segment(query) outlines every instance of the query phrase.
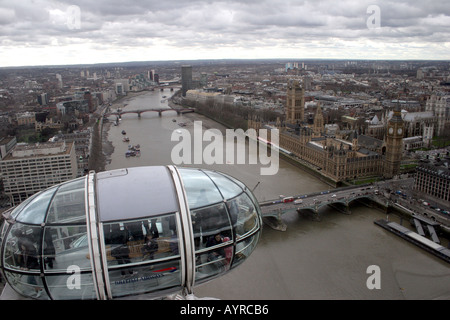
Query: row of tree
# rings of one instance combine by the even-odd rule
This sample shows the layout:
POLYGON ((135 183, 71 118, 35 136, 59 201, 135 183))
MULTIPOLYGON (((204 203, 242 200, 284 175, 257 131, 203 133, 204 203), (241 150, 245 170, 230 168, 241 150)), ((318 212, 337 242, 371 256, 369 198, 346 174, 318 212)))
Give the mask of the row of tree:
POLYGON ((257 119, 263 122, 275 122, 278 117, 282 117, 281 114, 271 110, 265 109, 256 109, 250 106, 244 106, 227 103, 218 102, 213 100, 202 102, 190 100, 186 100, 182 103, 187 106, 195 108, 197 112, 206 116, 231 128, 235 129, 240 128, 244 130, 248 130, 248 119, 257 119))

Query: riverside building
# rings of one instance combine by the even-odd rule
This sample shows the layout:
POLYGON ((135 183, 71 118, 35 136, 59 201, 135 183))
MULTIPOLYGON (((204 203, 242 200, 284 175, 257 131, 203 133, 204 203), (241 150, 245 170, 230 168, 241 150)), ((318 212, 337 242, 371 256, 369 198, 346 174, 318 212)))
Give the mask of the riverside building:
POLYGON ((445 201, 450 201, 450 170, 449 166, 450 162, 450 157, 448 156, 442 159, 440 157, 433 161, 429 160, 424 160, 416 169, 415 188, 417 191, 445 201))
POLYGON ((377 178, 381 177, 392 178, 400 173, 400 166, 402 157, 404 130, 404 123, 399 105, 395 109, 392 116, 384 127, 385 136, 383 140, 368 136, 357 134, 356 130, 337 130, 334 135, 327 135, 321 108, 319 103, 313 123, 309 123, 305 120, 304 107, 304 90, 296 80, 288 84, 287 99, 285 111, 286 117, 285 122, 277 121, 275 127, 263 123, 257 119, 249 119, 248 128, 255 129, 258 135, 260 129, 275 128, 279 130, 279 147, 281 151, 298 160, 338 185, 346 181, 377 178))
POLYGON ((185 97, 188 90, 191 89, 192 89, 192 66, 188 65, 183 65, 181 71, 182 92, 182 96, 185 97))
POLYGON ((42 190, 59 183, 75 178, 77 174, 77 164, 74 143, 66 144, 63 140, 62 142, 30 144, 19 144, 5 157, 0 162, 0 169, 2 176, 4 187, 4 193, 11 198, 11 205, 15 206, 30 196, 42 190))

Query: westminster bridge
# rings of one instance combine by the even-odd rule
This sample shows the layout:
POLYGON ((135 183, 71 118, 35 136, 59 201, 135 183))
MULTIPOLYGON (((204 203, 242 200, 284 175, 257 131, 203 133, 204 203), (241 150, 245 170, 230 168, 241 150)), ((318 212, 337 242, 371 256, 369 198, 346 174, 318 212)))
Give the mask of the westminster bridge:
POLYGON ((287 227, 281 218, 283 214, 294 211, 312 214, 314 219, 320 220, 320 210, 322 207, 329 206, 345 214, 351 214, 351 205, 356 202, 371 207, 379 207, 387 212, 392 209, 399 211, 408 216, 420 215, 430 219, 434 223, 440 224, 446 228, 450 228, 450 215, 435 210, 425 206, 419 201, 415 199, 404 190, 402 194, 398 194, 399 189, 405 190, 414 184, 412 178, 404 180, 392 180, 380 181, 373 184, 368 184, 352 186, 300 195, 288 196, 282 196, 278 199, 263 201, 259 203, 264 221, 270 226, 275 229, 284 231, 287 227))

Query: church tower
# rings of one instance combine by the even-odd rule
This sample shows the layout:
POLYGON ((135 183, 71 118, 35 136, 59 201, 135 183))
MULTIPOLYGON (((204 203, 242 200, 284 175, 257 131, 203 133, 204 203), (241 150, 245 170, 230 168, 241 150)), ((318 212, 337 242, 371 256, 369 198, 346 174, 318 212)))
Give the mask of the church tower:
POLYGON ((304 122, 304 109, 305 105, 304 94, 304 88, 301 87, 298 80, 294 80, 289 82, 287 91, 286 110, 286 123, 295 124, 297 123, 297 119, 300 124, 304 122))
POLYGON ((392 117, 389 121, 387 126, 386 145, 386 152, 384 160, 384 167, 383 174, 385 178, 391 178, 400 173, 400 167, 402 156, 403 143, 404 129, 404 123, 401 114, 400 105, 399 107, 398 103, 394 110, 394 113, 392 117))

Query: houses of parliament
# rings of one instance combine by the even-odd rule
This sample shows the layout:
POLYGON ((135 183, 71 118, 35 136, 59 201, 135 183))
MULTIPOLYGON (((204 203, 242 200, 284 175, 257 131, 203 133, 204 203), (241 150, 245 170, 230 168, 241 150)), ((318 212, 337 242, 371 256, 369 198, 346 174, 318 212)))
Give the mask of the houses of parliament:
POLYGON ((345 181, 375 178, 377 177, 392 178, 400 173, 400 167, 402 156, 402 144, 404 125, 399 106, 395 108, 393 115, 386 124, 386 134, 383 140, 364 135, 358 135, 355 130, 347 130, 337 131, 333 134, 325 134, 324 119, 320 103, 317 108, 313 123, 305 121, 305 108, 304 89, 297 80, 288 82, 284 121, 277 120, 275 125, 262 124, 258 119, 249 119, 248 128, 255 129, 259 134, 258 129, 279 129, 279 147, 285 150, 302 161, 313 167, 324 176, 333 181, 338 185, 345 181))

